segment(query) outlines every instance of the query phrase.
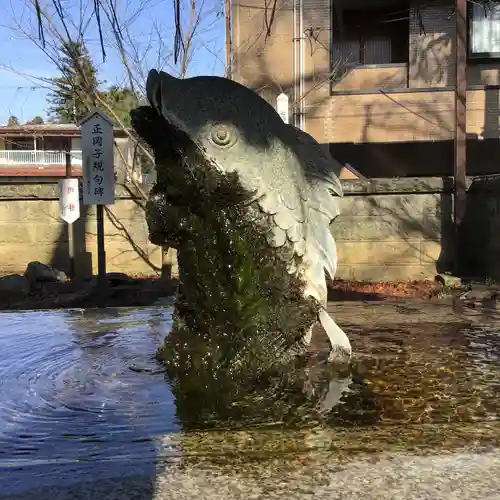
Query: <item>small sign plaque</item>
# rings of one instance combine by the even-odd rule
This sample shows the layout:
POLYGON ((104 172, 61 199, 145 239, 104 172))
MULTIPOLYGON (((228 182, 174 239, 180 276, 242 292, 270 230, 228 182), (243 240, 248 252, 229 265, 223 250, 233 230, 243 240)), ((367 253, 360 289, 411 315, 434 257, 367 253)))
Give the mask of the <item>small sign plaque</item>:
POLYGON ((82 153, 83 159, 83 203, 86 205, 105 205, 114 204, 115 200, 114 149, 113 140, 113 129, 112 122, 104 114, 95 111, 81 121, 81 127, 82 153))
POLYGON ((71 224, 80 218, 79 181, 77 178, 69 178, 67 179, 63 179, 59 181, 59 187, 60 215, 63 220, 69 224, 71 224))
POLYGON ((283 93, 281 93, 277 98, 277 111, 285 123, 289 124, 289 99, 287 95, 283 93))

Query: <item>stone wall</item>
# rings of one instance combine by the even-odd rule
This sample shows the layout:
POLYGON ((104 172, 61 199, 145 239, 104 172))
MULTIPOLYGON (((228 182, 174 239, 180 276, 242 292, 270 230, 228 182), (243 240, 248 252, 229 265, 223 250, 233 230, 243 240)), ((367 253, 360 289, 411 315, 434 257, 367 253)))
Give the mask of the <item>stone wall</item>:
MULTIPOLYGON (((68 251, 68 225, 59 218, 58 184, 18 184, 16 185, 0 185, 0 273, 23 273, 29 261, 36 260, 50 264, 67 272, 69 266, 68 251)), ((130 273, 152 273, 161 268, 161 249, 148 242, 148 231, 140 198, 133 195, 122 187, 118 186, 116 203, 106 208, 105 225, 105 235, 107 270, 130 273)), ((77 274, 84 276, 97 271, 97 236, 95 207, 85 207, 81 205, 81 218, 74 225, 75 257, 77 274)))
POLYGON ((451 190, 452 184, 450 180, 438 178, 420 179, 376 179, 368 181, 343 181, 344 197, 340 203, 341 214, 332 225, 332 231, 336 239, 339 257, 338 278, 377 281, 379 280, 433 279, 437 271, 445 270, 450 261, 452 199, 451 190))
MULTIPOLYGON (((403 179, 375 179, 368 181, 348 180, 343 182, 345 195, 340 201, 341 214, 332 225, 338 248, 339 262, 337 277, 346 279, 369 280, 397 280, 433 278, 436 273, 448 270, 451 262, 452 226, 452 181, 447 178, 407 178, 403 179)), ((0 273, 22 273, 28 262, 34 260, 50 263, 63 270, 68 270, 68 240, 67 225, 60 220, 56 184, 0 185, 0 273)), ((493 179, 470 179, 468 205, 461 246, 464 274, 489 276, 500 279, 500 200, 500 175, 493 179)), ((148 242, 148 231, 140 198, 118 185, 116 205, 110 207, 105 219, 107 267, 109 271, 132 273, 151 273, 161 268, 161 250, 148 242)), ((77 270, 82 275, 97 271, 97 251, 95 207, 91 207, 75 224, 75 235, 77 270)), ((174 257, 170 256, 172 275, 177 274, 174 257)))

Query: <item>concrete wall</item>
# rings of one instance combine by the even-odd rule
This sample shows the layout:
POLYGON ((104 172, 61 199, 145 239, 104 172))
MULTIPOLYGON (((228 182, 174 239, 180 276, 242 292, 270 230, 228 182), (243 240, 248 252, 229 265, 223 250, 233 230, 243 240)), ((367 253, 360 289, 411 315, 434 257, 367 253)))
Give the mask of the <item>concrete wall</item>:
MULTIPOLYGON (((384 180, 370 181, 344 181, 346 195, 341 201, 341 214, 331 227, 338 244, 340 266, 338 276, 343 278, 377 280, 433 278, 436 271, 436 260, 440 257, 442 228, 449 216, 450 197, 441 180, 416 181, 411 179, 400 181, 384 180)), ((0 185, 0 271, 4 273, 23 273, 29 261, 34 260, 50 263, 63 270, 68 269, 68 242, 67 225, 60 220, 56 185, 29 185, 0 185)), ((161 267, 161 250, 148 242, 148 232, 143 210, 138 200, 119 186, 116 205, 110 207, 105 221, 107 266, 109 271, 133 273, 153 272, 161 267)), ((91 263, 94 274, 97 270, 97 251, 95 207, 91 207, 75 224, 77 269, 82 273, 88 272, 91 263)), ((173 275, 177 272, 175 263, 172 259, 173 275)))
MULTIPOLYGON (((333 223, 331 229, 336 239, 339 257, 338 278, 376 281, 383 280, 432 279, 436 273, 448 270, 451 264, 452 226, 452 181, 447 178, 408 178, 404 179, 343 180, 344 197, 339 200, 341 214, 333 223)), ((35 260, 52 264, 62 270, 68 270, 68 240, 67 225, 59 219, 57 184, 0 185, 0 273, 23 273, 29 261, 35 260)), ((465 220, 460 244, 463 275, 500 278, 500 176, 471 179, 465 220)), ((152 273, 161 268, 161 249, 148 242, 148 232, 140 198, 132 195, 122 187, 118 185, 116 205, 110 206, 105 220, 107 271, 134 273, 152 273)), ((75 224, 76 261, 79 274, 97 272, 97 249, 95 207, 86 212, 82 206, 82 216, 75 224)), ((177 276, 175 257, 171 254, 168 261, 172 266, 172 275, 177 276)))
MULTIPOLYGON (((454 228, 452 223, 453 201, 451 178, 407 178, 403 179, 379 179, 367 181, 343 181, 344 197, 341 201, 341 214, 332 225, 332 231, 336 238, 339 257, 338 278, 376 281, 381 280, 432 279, 437 272, 451 271, 453 259, 454 228)), ((463 277, 490 278, 500 282, 500 175, 468 177, 466 213, 458 237, 459 274, 463 277)))
POLYGON ((340 203, 340 216, 332 223, 332 231, 337 241, 339 264, 337 278, 377 281, 379 280, 433 279, 437 272, 449 266, 450 257, 449 246, 451 242, 451 181, 436 178, 424 179, 412 179, 380 179, 368 181, 344 181, 344 197, 340 203))
MULTIPOLYGON (((50 263, 62 270, 68 271, 68 226, 59 217, 59 206, 57 190, 57 184, 22 184, 18 185, 0 185, 0 273, 23 273, 29 261, 37 260, 46 263, 50 263)), ((139 199, 132 196, 122 188, 118 187, 116 204, 109 207, 105 222, 106 254, 108 271, 132 273, 151 273, 161 268, 161 249, 148 242, 148 233, 143 210, 139 203, 139 199)), ((81 274, 88 274, 91 267, 97 273, 97 252, 95 207, 89 207, 88 212, 83 205, 81 219, 74 223, 75 233, 75 255, 77 271, 81 274)))

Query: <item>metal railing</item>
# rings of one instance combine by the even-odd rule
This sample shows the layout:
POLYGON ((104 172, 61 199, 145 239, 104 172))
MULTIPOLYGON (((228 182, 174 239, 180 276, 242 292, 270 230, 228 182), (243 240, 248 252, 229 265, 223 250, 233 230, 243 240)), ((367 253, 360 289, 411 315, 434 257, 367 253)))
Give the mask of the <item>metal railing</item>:
MULTIPOLYGON (((0 153, 0 165, 3 166, 36 165, 65 165, 65 151, 25 150, 2 150, 0 153)), ((82 150, 74 150, 70 152, 72 165, 78 166, 82 165, 82 150)))

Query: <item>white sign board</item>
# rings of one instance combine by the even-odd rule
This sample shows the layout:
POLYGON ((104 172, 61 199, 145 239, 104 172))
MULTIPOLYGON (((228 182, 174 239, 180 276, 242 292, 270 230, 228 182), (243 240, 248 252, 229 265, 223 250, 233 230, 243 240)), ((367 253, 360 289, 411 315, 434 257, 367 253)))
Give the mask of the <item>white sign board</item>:
POLYGON ((99 112, 93 112, 81 121, 81 134, 83 169, 83 203, 86 205, 105 205, 114 204, 115 200, 114 146, 113 143, 113 129, 112 122, 103 114, 99 112))
POLYGON ((79 184, 79 179, 63 179, 59 181, 59 189, 60 215, 63 220, 69 224, 71 224, 77 220, 80 216, 79 184))
POLYGON ((283 93, 281 93, 277 98, 277 111, 285 123, 289 124, 289 99, 287 95, 283 93))

